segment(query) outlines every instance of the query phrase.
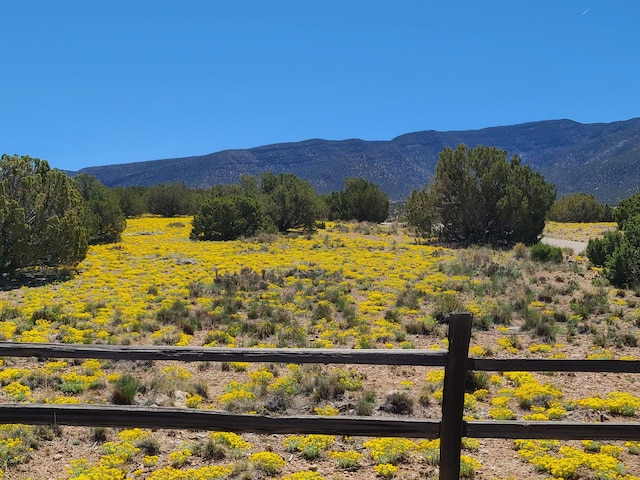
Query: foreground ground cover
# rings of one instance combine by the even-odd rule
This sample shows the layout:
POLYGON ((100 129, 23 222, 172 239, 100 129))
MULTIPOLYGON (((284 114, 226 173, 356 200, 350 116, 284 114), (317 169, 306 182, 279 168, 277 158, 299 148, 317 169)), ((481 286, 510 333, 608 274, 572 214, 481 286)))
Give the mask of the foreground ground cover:
MULTIPOLYGON (((446 331, 438 320, 451 311, 469 309, 477 316, 471 355, 594 358, 628 358, 636 356, 640 313, 637 292, 610 289, 582 257, 568 257, 561 265, 532 262, 524 246, 501 252, 475 248, 454 250, 420 244, 400 226, 333 224, 313 235, 264 236, 248 241, 206 243, 188 240, 190 219, 132 218, 120 244, 93 247, 73 279, 59 284, 2 292, 0 335, 10 341, 83 343, 376 348, 446 348, 446 331)), ((439 416, 442 370, 407 367, 378 367, 223 364, 198 364, 4 359, 0 372, 3 401, 125 403, 221 409, 262 414, 391 415, 439 416)), ((78 428, 51 429, 7 426, 0 439, 0 458, 7 478, 169 478, 372 478, 434 478, 437 461, 437 443, 404 439, 388 444, 383 439, 245 435, 78 428)), ((634 376, 546 375, 496 373, 476 376, 466 402, 468 417, 481 419, 578 420, 637 419, 640 393, 634 376)), ((638 472, 638 444, 620 442, 543 444, 469 439, 465 444, 465 472, 480 479, 519 478, 630 478, 638 472)), ((566 235, 576 237, 594 226, 564 226, 566 235)))

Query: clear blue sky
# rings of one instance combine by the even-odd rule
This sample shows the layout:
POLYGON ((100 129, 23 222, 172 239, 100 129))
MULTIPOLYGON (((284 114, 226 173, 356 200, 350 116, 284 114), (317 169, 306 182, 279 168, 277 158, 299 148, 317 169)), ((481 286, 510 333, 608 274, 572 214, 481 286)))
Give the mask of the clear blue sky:
POLYGON ((640 116, 640 1, 632 0, 213 0, 5 0, 0 3, 0 153, 27 155, 48 160, 53 167, 74 170, 90 166, 204 154, 221 150, 316 138, 387 140, 404 133, 422 130, 464 130, 534 121, 567 118, 584 123, 618 121, 640 116))

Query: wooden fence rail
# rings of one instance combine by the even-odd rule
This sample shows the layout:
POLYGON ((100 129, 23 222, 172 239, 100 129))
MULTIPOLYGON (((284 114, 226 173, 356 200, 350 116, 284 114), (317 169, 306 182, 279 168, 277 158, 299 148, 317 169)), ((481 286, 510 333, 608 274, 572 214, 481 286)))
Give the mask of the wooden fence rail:
POLYGON ((460 472, 461 437, 494 438, 628 440, 640 440, 640 422, 621 423, 613 422, 602 423, 499 421, 463 421, 465 374, 467 370, 494 371, 540 371, 640 373, 640 361, 600 360, 504 359, 468 359, 472 320, 471 314, 460 313, 449 316, 449 350, 381 350, 303 349, 202 348, 160 346, 140 347, 97 345, 35 344, 0 342, 0 357, 85 358, 120 360, 164 360, 191 362, 252 362, 407 365, 445 367, 441 420, 350 417, 293 416, 279 417, 160 407, 136 407, 109 405, 68 405, 0 404, 0 423, 51 424, 64 425, 214 430, 270 434, 281 433, 297 434, 304 433, 421 438, 441 438, 440 480, 458 480, 460 472))
POLYGON ((448 350, 422 350, 412 349, 378 350, 294 348, 288 349, 203 347, 148 346, 138 347, 103 345, 87 345, 28 343, 10 343, 0 342, 0 356, 5 357, 77 358, 87 358, 121 360, 145 360, 195 362, 263 362, 286 363, 358 364, 408 365, 421 366, 446 366, 448 350))

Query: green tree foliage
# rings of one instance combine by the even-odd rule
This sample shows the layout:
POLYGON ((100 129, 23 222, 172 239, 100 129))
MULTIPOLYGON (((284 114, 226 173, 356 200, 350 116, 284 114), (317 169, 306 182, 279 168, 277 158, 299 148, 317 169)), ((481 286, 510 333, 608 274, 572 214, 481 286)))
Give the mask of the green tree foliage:
POLYGON ((328 214, 330 219, 355 220, 359 221, 382 222, 388 218, 389 210, 389 201, 387 196, 378 186, 371 182, 361 178, 350 178, 345 180, 345 186, 343 191, 339 192, 334 192, 324 199, 329 210, 328 214))
POLYGON ((563 222, 589 222, 612 221, 612 211, 610 207, 599 204, 594 195, 588 195, 582 192, 564 196, 554 202, 549 213, 549 219, 554 221, 563 222))
POLYGON ((85 173, 82 173, 74 177, 74 183, 85 201, 85 206, 84 223, 89 235, 89 244, 110 243, 119 241, 126 225, 125 217, 122 211, 116 194, 100 182, 94 177, 85 173))
POLYGON ((615 209, 614 216, 615 220, 618 224, 621 230, 626 230, 625 225, 627 220, 628 220, 635 216, 640 215, 640 192, 620 202, 615 209))
POLYGON ((608 232, 601 238, 590 239, 585 254, 594 265, 603 267, 603 274, 614 286, 636 288, 640 286, 640 214, 625 219, 623 224, 619 225, 618 231, 608 232))
POLYGON ((242 237, 246 237, 254 235, 261 230, 267 228, 270 223, 257 200, 251 197, 236 195, 228 195, 226 196, 216 196, 204 203, 199 213, 194 216, 190 238, 197 240, 232 240, 242 237))
POLYGON ((474 149, 461 145, 454 149, 446 148, 441 152, 432 183, 420 192, 413 192, 407 203, 407 213, 410 224, 417 227, 422 233, 433 229, 441 240, 471 243, 489 243, 520 242, 531 244, 536 242, 544 227, 545 219, 555 197, 555 187, 546 181, 541 175, 522 165, 518 157, 514 156, 508 161, 506 152, 495 148, 479 146, 474 149))
POLYGON ((548 262, 561 263, 563 259, 563 253, 561 247, 556 247, 541 243, 538 243, 531 246, 530 253, 530 258, 535 261, 548 262))
POLYGON ((12 277, 17 269, 38 266, 56 267, 62 265, 73 266, 85 258, 88 246, 87 231, 83 224, 84 207, 82 198, 71 179, 59 170, 51 169, 46 161, 26 156, 12 156, 4 154, 0 160, 0 273, 12 277))
MULTIPOLYGON (((286 231, 290 229, 301 228, 309 231, 314 230, 316 222, 319 218, 321 207, 319 198, 311 183, 292 174, 284 173, 277 175, 270 173, 260 175, 260 186, 261 200, 265 205, 267 213, 279 231, 286 231)), ((245 179, 246 184, 249 179, 245 179)))
POLYGON ((608 231, 600 238, 591 238, 588 243, 585 252, 590 261, 596 266, 603 267, 608 259, 620 244, 623 238, 621 231, 608 231))
POLYGON ((119 205, 125 217, 138 217, 145 213, 150 213, 147 198, 149 188, 140 186, 129 186, 125 187, 117 187, 112 190, 118 199, 119 205))
POLYGON ((172 217, 180 215, 192 215, 197 212, 204 199, 204 192, 199 192, 189 188, 182 182, 176 182, 174 183, 157 185, 149 190, 147 194, 148 212, 166 217, 172 217))
POLYGON ((433 203, 435 196, 431 194, 429 186, 425 186, 420 190, 416 190, 412 191, 405 205, 405 214, 408 224, 416 228, 418 234, 423 237, 428 238, 435 234, 435 228, 437 225, 436 219, 437 213, 435 206, 433 203))

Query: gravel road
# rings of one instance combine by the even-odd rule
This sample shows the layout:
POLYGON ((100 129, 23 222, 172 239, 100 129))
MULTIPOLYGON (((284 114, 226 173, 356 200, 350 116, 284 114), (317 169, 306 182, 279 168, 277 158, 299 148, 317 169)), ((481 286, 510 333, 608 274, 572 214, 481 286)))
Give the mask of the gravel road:
POLYGON ((574 250, 574 254, 582 254, 586 248, 587 243, 567 240, 543 237, 541 241, 546 244, 562 248, 570 248, 574 250))

